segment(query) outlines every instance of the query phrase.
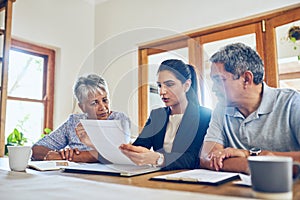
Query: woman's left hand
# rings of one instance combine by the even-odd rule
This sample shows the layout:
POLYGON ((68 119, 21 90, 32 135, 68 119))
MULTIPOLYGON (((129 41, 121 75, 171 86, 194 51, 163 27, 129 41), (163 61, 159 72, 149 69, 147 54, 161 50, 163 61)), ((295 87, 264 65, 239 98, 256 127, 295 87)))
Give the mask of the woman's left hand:
POLYGON ((67 160, 72 161, 75 154, 78 155, 80 154, 80 152, 77 148, 73 149, 69 148, 66 148, 59 151, 59 152, 63 160, 67 160))
POLYGON ((54 150, 52 150, 48 151, 48 153, 44 156, 43 160, 62 160, 62 158, 59 152, 54 150))
POLYGON ((132 144, 123 144, 121 145, 120 145, 119 149, 136 164, 140 166, 143 165, 147 165, 152 164, 150 165, 155 165, 158 158, 159 158, 159 154, 148 149, 144 147, 131 145, 132 144))

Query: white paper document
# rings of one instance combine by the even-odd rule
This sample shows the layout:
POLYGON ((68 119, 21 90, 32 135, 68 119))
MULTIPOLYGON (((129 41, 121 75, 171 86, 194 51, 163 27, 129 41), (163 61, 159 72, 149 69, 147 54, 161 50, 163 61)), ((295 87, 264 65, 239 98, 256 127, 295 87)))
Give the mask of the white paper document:
POLYGON ((160 167, 155 167, 148 165, 142 166, 138 166, 122 153, 119 147, 121 144, 128 143, 131 135, 127 135, 122 126, 121 121, 117 120, 80 120, 91 141, 94 145, 96 149, 102 157, 111 162, 113 164, 105 164, 95 163, 91 164, 83 163, 79 165, 75 166, 71 166, 64 168, 65 172, 93 173, 109 174, 113 174, 123 176, 133 176, 152 172, 160 170, 160 167))
POLYGON ((232 183, 239 185, 248 186, 252 187, 250 186, 252 186, 251 180, 251 176, 250 175, 240 174, 239 175, 241 180, 240 181, 236 181, 232 183))
POLYGON ((128 143, 128 137, 122 127, 120 120, 80 120, 89 137, 94 145, 96 149, 104 158, 112 163, 117 164, 127 164, 136 165, 132 161, 119 150, 119 146, 124 143, 128 143))
POLYGON ((186 182, 201 183, 216 184, 220 184, 227 181, 235 179, 239 177, 239 173, 223 172, 219 172, 203 169, 193 169, 195 170, 190 170, 166 175, 153 177, 152 179, 154 180, 171 181, 186 182))

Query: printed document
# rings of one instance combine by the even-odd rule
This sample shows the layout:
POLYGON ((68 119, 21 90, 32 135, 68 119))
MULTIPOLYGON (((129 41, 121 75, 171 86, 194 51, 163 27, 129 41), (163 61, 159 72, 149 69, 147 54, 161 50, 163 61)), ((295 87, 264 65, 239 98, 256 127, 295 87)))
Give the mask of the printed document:
POLYGON ((124 143, 129 143, 126 141, 129 136, 127 136, 121 124, 121 120, 80 120, 89 137, 96 149, 101 155, 103 157, 107 160, 114 164, 129 164, 134 165, 134 163, 126 156, 119 150, 119 146, 124 143))
POLYGON ((239 178, 239 174, 238 173, 224 172, 219 172, 210 170, 202 169, 193 169, 195 170, 190 170, 176 173, 168 174, 166 175, 153 177, 152 180, 170 181, 175 182, 188 182, 197 183, 218 184, 239 178))
POLYGON ((75 166, 64 167, 65 172, 93 173, 107 174, 111 174, 128 177, 147 173, 154 172, 161 169, 158 167, 154 167, 150 165, 138 166, 122 153, 118 146, 124 143, 128 143, 130 139, 130 135, 127 135, 122 126, 121 121, 117 120, 81 120, 81 122, 90 139, 101 156, 113 164, 108 164, 94 163, 90 164, 86 163, 75 166))

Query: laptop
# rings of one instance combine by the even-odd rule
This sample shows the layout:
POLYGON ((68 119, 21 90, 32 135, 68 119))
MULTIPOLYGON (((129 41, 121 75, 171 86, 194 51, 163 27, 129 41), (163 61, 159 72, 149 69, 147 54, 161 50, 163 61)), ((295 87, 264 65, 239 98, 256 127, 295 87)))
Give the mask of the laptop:
POLYGON ((102 174, 124 176, 128 177, 133 176, 144 174, 152 172, 158 171, 162 168, 152 166, 150 165, 138 166, 120 151, 119 146, 124 143, 128 143, 128 135, 126 129, 125 131, 120 120, 80 120, 89 137, 102 158, 103 158, 112 164, 105 164, 95 163, 89 164, 85 163, 74 166, 70 166, 64 167, 64 172, 94 173, 98 174, 102 174))
POLYGON ((113 164, 106 164, 94 163, 88 164, 90 163, 83 163, 85 164, 81 164, 74 166, 72 166, 64 167, 64 172, 78 173, 93 174, 111 175, 129 177, 145 174, 158 171, 161 169, 159 168, 146 165, 144 166, 131 165, 113 164))

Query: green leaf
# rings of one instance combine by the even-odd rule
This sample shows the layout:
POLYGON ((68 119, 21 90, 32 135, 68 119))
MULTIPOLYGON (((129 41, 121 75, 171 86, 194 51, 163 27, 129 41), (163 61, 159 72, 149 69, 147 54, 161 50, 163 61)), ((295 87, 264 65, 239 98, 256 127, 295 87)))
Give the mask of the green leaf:
POLYGON ((22 140, 22 136, 20 132, 19 133, 18 129, 15 128, 14 130, 14 134, 17 142, 20 142, 22 140))
POLYGON ((52 132, 53 131, 49 128, 45 128, 44 131, 47 135, 48 134, 52 132))
POLYGON ((290 37, 290 39, 293 43, 297 43, 295 42, 297 41, 295 37, 290 37))
POLYGON ((14 137, 13 131, 12 134, 11 132, 7 138, 7 144, 12 142, 14 137))
POLYGON ((27 141, 27 138, 25 138, 22 132, 21 132, 16 128, 15 128, 12 133, 11 132, 7 138, 7 145, 13 145, 11 146, 19 145, 23 146, 27 141))

